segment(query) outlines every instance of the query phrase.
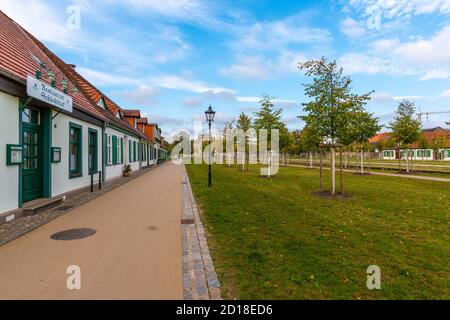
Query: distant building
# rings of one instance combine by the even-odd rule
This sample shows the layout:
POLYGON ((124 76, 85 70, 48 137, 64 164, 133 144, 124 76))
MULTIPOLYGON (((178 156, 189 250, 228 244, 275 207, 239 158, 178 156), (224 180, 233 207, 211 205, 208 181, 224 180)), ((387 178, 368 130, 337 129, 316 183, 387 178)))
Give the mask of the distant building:
MULTIPOLYGON (((423 130, 421 138, 415 143, 410 146, 410 157, 415 160, 439 160, 450 161, 450 130, 439 127, 423 130), (444 143, 440 148, 435 146, 439 144, 438 142, 444 143)), ((368 141, 377 148, 376 152, 378 152, 381 158, 387 160, 397 160, 406 158, 406 148, 402 146, 398 147, 396 146, 391 133, 380 133, 368 141)))

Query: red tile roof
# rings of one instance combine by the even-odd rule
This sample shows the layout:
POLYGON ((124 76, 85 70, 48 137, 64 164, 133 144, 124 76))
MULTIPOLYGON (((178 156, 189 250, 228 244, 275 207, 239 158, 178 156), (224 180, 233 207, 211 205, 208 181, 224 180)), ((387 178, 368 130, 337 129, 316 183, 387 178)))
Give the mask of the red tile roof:
POLYGON ((52 70, 55 74, 55 78, 58 89, 63 90, 61 84, 61 80, 65 79, 69 81, 69 88, 77 86, 80 92, 72 95, 74 103, 74 107, 90 114, 104 121, 108 120, 119 127, 144 139, 148 139, 142 132, 131 126, 125 121, 116 117, 121 108, 77 72, 72 66, 67 64, 53 53, 46 46, 2 12, 0 10, 0 55, 2 58, 0 61, 0 69, 18 80, 24 82, 29 74, 34 76, 39 67, 38 62, 33 59, 33 55, 44 64, 46 68, 42 81, 49 83, 46 79, 45 74, 48 70, 52 70), (108 111, 96 105, 101 97, 104 99, 108 111))
POLYGON ((124 115, 128 117, 134 117, 139 118, 141 117, 140 110, 129 110, 123 109, 125 110, 122 110, 124 115))
MULTIPOLYGON (((49 83, 46 77, 46 73, 51 69, 55 75, 56 87, 62 91, 61 81, 65 78, 63 73, 43 51, 36 43, 34 38, 27 32, 0 10, 0 69, 18 81, 25 82, 28 75, 35 76, 36 70, 39 70, 39 63, 33 59, 33 56, 39 59, 46 67, 43 73, 42 81, 49 83)), ((78 93, 73 95, 74 107, 90 114, 102 120, 105 118, 103 114, 97 110, 83 94, 78 93)), ((74 87, 73 82, 69 82, 69 88, 74 87)))
MULTIPOLYGON (((446 137, 446 148, 450 148, 450 130, 441 128, 442 127, 436 127, 438 128, 426 129, 422 131, 422 135, 418 142, 415 143, 411 145, 411 148, 420 148, 420 141, 423 140, 427 142, 430 146, 433 144, 434 139, 440 136, 442 136, 446 137)), ((376 143, 380 141, 385 141, 391 138, 392 137, 392 133, 381 133, 376 136, 371 139, 370 138, 370 143, 376 143)))
POLYGON ((141 118, 137 120, 137 123, 140 124, 148 124, 148 118, 141 118))

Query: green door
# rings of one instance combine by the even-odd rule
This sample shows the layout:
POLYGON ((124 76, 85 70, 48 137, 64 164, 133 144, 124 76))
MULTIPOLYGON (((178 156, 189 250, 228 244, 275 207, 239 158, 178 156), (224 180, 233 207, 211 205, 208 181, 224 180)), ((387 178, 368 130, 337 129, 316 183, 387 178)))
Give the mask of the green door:
POLYGON ((23 123, 23 145, 24 149, 23 154, 23 201, 26 202, 42 197, 42 168, 41 153, 42 153, 40 129, 39 125, 30 123, 23 123))

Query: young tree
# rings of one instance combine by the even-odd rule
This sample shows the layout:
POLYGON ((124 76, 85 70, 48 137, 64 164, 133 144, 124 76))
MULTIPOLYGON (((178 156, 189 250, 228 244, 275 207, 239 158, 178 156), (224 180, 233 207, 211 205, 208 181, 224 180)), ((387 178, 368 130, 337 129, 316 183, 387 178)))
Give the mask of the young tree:
POLYGON ((335 146, 346 133, 351 123, 350 121, 355 112, 362 111, 364 106, 370 99, 371 92, 363 95, 352 94, 351 81, 349 77, 343 75, 343 69, 338 67, 336 61, 328 62, 324 57, 319 61, 314 60, 300 64, 299 68, 305 71, 305 75, 312 78, 312 83, 304 85, 306 95, 313 100, 303 104, 306 115, 299 117, 311 126, 323 140, 329 144, 331 148, 331 194, 335 195, 336 191, 335 184, 335 178, 336 174, 335 165, 335 146))
POLYGON ((226 158, 227 158, 225 162, 227 167, 231 167, 231 162, 233 156, 234 158, 234 152, 232 152, 228 149, 232 146, 234 150, 235 142, 233 137, 233 140, 234 141, 227 141, 233 136, 232 132, 233 133, 235 121, 231 121, 227 121, 225 122, 224 131, 224 146, 226 154, 226 158))
MULTIPOLYGON (((399 104, 396 113, 395 120, 389 123, 389 128, 393 131, 393 135, 396 140, 399 144, 403 144, 407 148, 406 153, 406 168, 408 173, 410 172, 409 159, 411 155, 410 145, 415 142, 420 138, 421 132, 421 125, 419 121, 414 117, 416 109, 414 103, 408 100, 402 100, 399 104)), ((411 159, 412 162, 412 156, 411 159)))
MULTIPOLYGON (((272 151, 272 144, 271 146, 272 138, 272 130, 279 130, 280 136, 280 150, 283 150, 288 144, 289 139, 287 138, 288 134, 285 123, 283 123, 281 119, 282 109, 276 109, 273 100, 275 99, 267 95, 263 95, 261 102, 261 108, 259 112, 254 113, 254 120, 253 127, 259 135, 259 131, 263 129, 267 130, 268 146, 269 151, 272 151)), ((269 161, 271 161, 271 156, 269 156, 269 161)))
POLYGON ((258 130, 264 129, 268 131, 268 140, 270 144, 271 138, 271 130, 281 130, 285 125, 281 120, 282 109, 275 109, 275 106, 273 102, 274 98, 273 98, 268 95, 264 94, 260 102, 262 107, 259 111, 254 113, 254 121, 253 126, 257 132, 258 130))
MULTIPOLYGON (((238 121, 237 119, 236 124, 236 128, 243 131, 244 133, 248 133, 248 132, 252 127, 252 121, 251 117, 250 117, 243 112, 239 115, 238 121)), ((247 159, 248 141, 247 135, 244 142, 245 144, 245 159, 247 159)), ((246 160, 244 160, 242 164, 242 171, 245 171, 245 166, 246 160)))
POLYGON ((307 124, 301 132, 301 136, 300 137, 302 146, 308 154, 309 158, 309 167, 313 169, 313 151, 315 151, 319 148, 321 143, 322 143, 322 139, 321 138, 313 128, 307 124))
POLYGON ((370 113, 364 111, 360 111, 354 113, 351 121, 353 130, 353 137, 354 141, 360 144, 361 150, 361 174, 364 174, 364 148, 367 144, 370 138, 374 137, 382 128, 378 123, 378 118, 376 118, 370 113))

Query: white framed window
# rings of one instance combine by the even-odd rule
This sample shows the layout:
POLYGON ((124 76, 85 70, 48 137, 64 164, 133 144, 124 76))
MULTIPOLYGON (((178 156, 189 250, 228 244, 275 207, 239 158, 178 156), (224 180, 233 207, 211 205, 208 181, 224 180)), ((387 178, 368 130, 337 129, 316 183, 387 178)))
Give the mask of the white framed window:
POLYGON ((103 98, 100 98, 98 102, 97 103, 98 106, 104 109, 106 109, 105 102, 103 98))
POLYGON ((117 147, 117 161, 120 165, 121 164, 123 160, 122 157, 122 144, 123 138, 119 138, 118 140, 117 147))

